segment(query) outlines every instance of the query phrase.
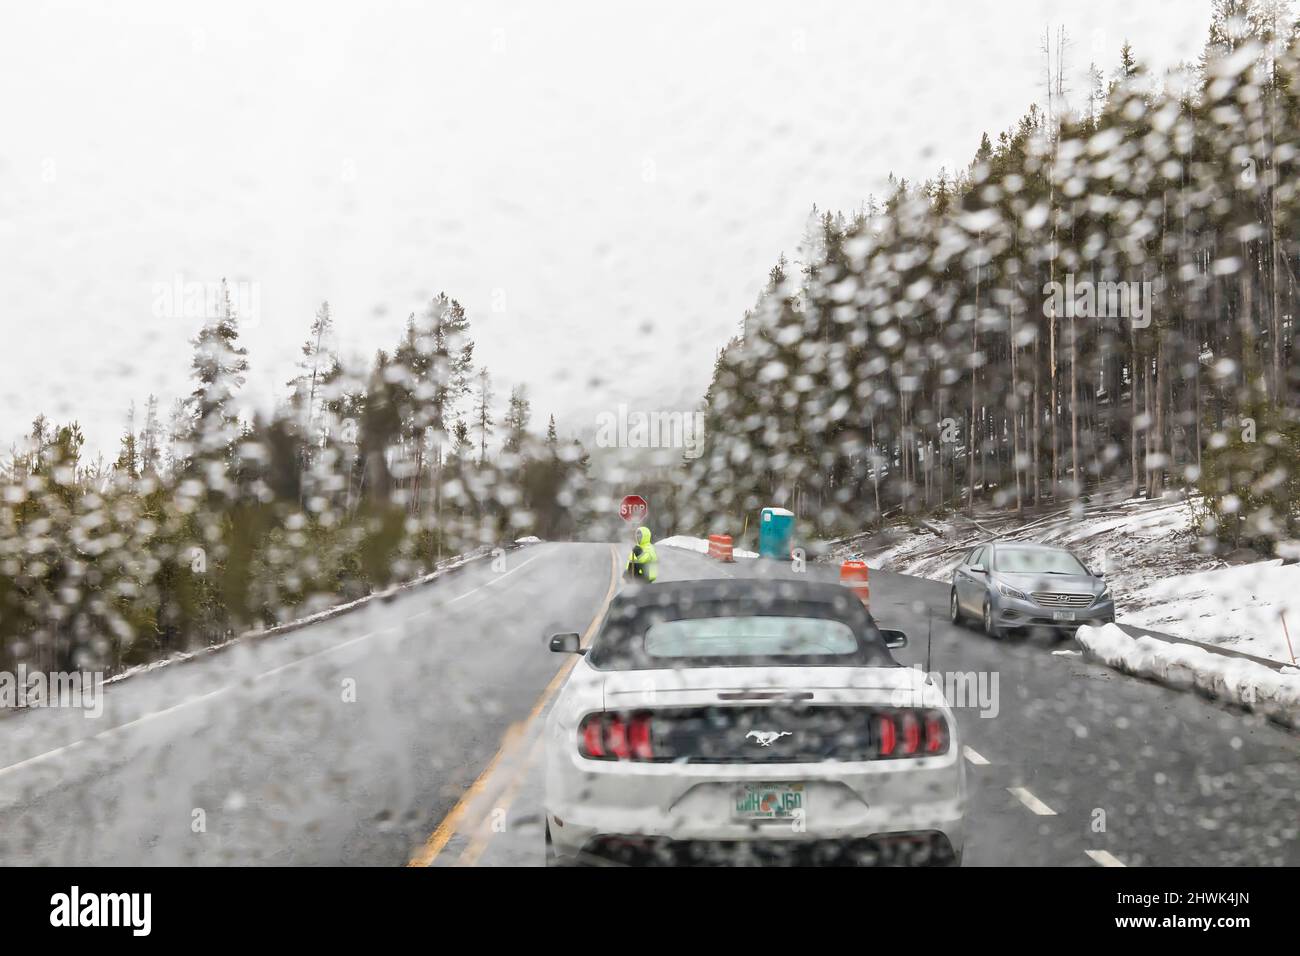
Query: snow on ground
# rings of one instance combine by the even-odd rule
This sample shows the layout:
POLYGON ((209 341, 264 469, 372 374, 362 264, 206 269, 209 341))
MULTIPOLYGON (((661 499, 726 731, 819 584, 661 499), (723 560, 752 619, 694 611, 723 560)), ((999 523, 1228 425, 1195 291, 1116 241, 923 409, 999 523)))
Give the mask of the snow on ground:
POLYGON ((1287 667, 1278 670, 1245 659, 1216 654, 1196 646, 1160 640, 1146 636, 1133 638, 1114 624, 1100 627, 1082 626, 1078 632, 1078 640, 1088 653, 1114 668, 1172 686, 1197 690, 1300 728, 1300 667, 1287 667))
POLYGON ((1123 616, 1125 623, 1149 628, 1204 643, 1220 644, 1254 656, 1293 663, 1293 653, 1300 654, 1300 564, 1283 565, 1279 559, 1166 578, 1146 586, 1139 596, 1145 606, 1123 616))
POLYGON ((1091 569, 1103 571, 1116 597, 1119 621, 1204 643, 1217 644, 1252 655, 1291 663, 1279 612, 1285 612, 1295 651, 1300 653, 1300 565, 1283 565, 1277 560, 1228 567, 1223 560, 1198 553, 1192 523, 1193 502, 1176 495, 1155 500, 1111 497, 1021 519, 1010 513, 977 513, 973 519, 960 515, 833 542, 830 557, 836 562, 851 553, 863 553, 870 567, 946 581, 970 547, 994 539, 1032 541, 1069 548, 1091 569))
MULTIPOLYGON (((708 553, 708 543, 707 539, 684 535, 676 535, 656 541, 656 545, 662 547, 672 547, 704 554, 708 553)), ((736 547, 732 549, 734 558, 758 558, 757 553, 736 547)))
POLYGON ((871 567, 940 580, 950 580, 953 569, 971 547, 994 539, 1030 541, 1070 548, 1090 568, 1103 571, 1121 603, 1148 585, 1169 575, 1202 571, 1223 566, 1223 561, 1196 552, 1190 503, 1177 497, 1156 500, 1136 499, 1077 505, 1021 520, 1011 513, 976 514, 973 519, 957 513, 946 519, 928 519, 924 525, 886 530, 884 535, 862 535, 833 543, 831 555, 836 561, 852 551, 862 553, 871 567))

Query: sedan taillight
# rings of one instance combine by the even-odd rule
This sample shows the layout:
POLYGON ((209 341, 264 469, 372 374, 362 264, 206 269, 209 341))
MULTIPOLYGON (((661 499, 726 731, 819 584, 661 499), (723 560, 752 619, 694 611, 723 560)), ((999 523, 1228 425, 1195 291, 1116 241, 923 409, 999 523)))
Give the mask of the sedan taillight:
POLYGON ((647 714, 624 715, 595 713, 587 715, 580 723, 578 735, 579 754, 590 759, 652 761, 654 757, 651 729, 651 716, 647 714))

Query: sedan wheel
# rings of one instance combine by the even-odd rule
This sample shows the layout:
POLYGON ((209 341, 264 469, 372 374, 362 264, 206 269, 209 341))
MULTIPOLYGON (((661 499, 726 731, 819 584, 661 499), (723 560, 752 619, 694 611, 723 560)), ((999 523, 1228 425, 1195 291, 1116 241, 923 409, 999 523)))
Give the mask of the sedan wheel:
POLYGON ((950 596, 950 622, 955 625, 960 625, 962 622, 962 615, 955 586, 951 591, 950 596))
POLYGON ((991 604, 986 597, 983 608, 983 623, 984 633, 988 636, 996 639, 1001 638, 1002 634, 1000 629, 994 626, 992 612, 991 604))

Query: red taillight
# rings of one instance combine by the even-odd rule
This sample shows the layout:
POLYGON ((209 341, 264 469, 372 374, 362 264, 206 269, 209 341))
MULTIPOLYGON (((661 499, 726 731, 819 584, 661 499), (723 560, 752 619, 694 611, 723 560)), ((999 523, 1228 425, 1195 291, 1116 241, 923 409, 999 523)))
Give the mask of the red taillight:
POLYGON ((630 723, 628 735, 632 757, 637 760, 652 760, 654 755, 651 734, 651 717, 644 715, 633 717, 630 723))
POLYGON ((584 757, 603 758, 605 754, 602 729, 602 720, 600 715, 590 715, 581 723, 580 734, 581 740, 580 751, 584 757))
POLYGON ((904 711, 901 716, 902 753, 907 756, 916 754, 920 748, 920 736, 921 732, 920 724, 914 711, 904 711))
POLYGON ((946 723, 940 714, 928 714, 925 721, 925 748, 928 753, 941 753, 946 751, 948 743, 946 723))
POLYGON ((892 715, 882 714, 876 717, 879 742, 879 754, 883 757, 893 756, 896 744, 896 729, 892 715))
POLYGON ((948 729, 944 717, 939 712, 904 709, 898 711, 879 713, 875 716, 877 756, 882 758, 897 757, 914 757, 946 753, 949 745, 948 729))
POLYGON ((590 714, 581 722, 579 732, 579 751, 582 756, 597 759, 641 760, 646 761, 654 759, 650 716, 643 714, 627 717, 617 714, 590 714))
POLYGON ((614 715, 606 723, 605 738, 606 748, 616 759, 627 759, 630 754, 627 738, 626 726, 620 716, 614 715))

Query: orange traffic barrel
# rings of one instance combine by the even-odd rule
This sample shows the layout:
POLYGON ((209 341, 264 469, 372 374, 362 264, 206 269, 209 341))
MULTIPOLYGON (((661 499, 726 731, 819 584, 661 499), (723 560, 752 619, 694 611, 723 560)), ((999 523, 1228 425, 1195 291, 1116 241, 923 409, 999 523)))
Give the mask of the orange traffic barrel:
POLYGON ((854 559, 849 559, 842 562, 840 570, 840 584, 850 588, 861 599, 863 603, 869 605, 869 568, 865 561, 854 559))
POLYGON ((732 538, 728 535, 718 535, 710 534, 708 538, 708 556, 726 562, 734 562, 732 538))

